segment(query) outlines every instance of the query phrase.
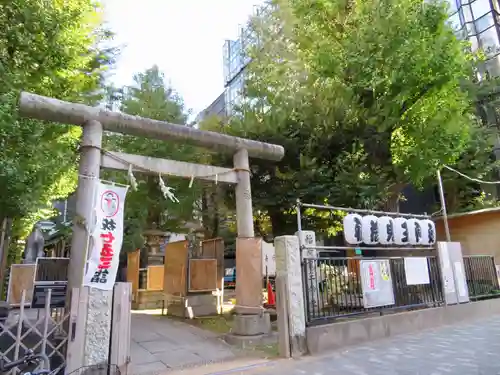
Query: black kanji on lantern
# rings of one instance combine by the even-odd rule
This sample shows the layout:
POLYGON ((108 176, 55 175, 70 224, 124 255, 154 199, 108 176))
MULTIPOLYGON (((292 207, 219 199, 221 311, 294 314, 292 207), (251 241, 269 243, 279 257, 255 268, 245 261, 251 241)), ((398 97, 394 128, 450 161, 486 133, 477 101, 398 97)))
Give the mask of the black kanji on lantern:
POLYGON ((420 223, 416 222, 415 225, 415 236, 417 244, 419 242, 420 242, 422 235, 422 227, 421 229, 420 223))
POLYGON ((107 231, 114 231, 116 228, 116 224, 114 220, 113 219, 109 219, 105 218, 102 221, 102 228, 100 229, 107 231))
POLYGON ((305 237, 305 241, 307 245, 312 245, 313 243, 313 239, 311 234, 307 234, 305 237))
POLYGON ((435 234, 433 225, 430 223, 428 223, 428 236, 429 244, 430 244, 434 243, 435 239, 435 234))
POLYGON ((406 221, 401 224, 401 228, 403 229, 402 234, 401 242, 403 243, 407 243, 409 239, 408 238, 408 226, 406 221))
POLYGON ((386 224, 387 235, 386 242, 389 243, 394 242, 394 224, 392 220, 388 220, 390 221, 386 224))
POLYGON ((358 242, 362 240, 362 226, 361 221, 359 217, 354 217, 354 222, 355 226, 354 231, 354 236, 358 242))
POLYGON ((370 223, 370 242, 375 243, 379 241, 378 225, 376 220, 371 220, 370 223))

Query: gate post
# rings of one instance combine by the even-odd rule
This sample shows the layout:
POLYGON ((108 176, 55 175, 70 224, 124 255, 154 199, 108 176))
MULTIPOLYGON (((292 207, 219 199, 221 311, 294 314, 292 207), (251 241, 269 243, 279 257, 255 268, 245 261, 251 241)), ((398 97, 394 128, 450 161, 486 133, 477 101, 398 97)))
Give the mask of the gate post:
MULTIPOLYGON (((78 185, 76 193, 76 215, 74 221, 68 277, 68 290, 75 288, 83 288, 83 279, 87 260, 90 236, 90 231, 94 225, 92 221, 94 218, 93 211, 95 207, 95 197, 100 170, 101 147, 103 130, 101 122, 90 120, 83 127, 79 167, 78 185)), ((78 322, 84 327, 77 327, 77 332, 84 333, 73 338, 78 342, 77 347, 83 348, 83 356, 81 366, 108 363, 111 325, 111 315, 113 291, 106 291, 88 287, 88 300, 81 313, 84 317, 78 322)))
POLYGON ((76 191, 76 213, 73 224, 73 229, 68 277, 68 291, 82 286, 86 263, 89 238, 89 229, 91 225, 92 215, 95 203, 94 198, 100 173, 100 151, 102 140, 102 125, 96 121, 89 121, 83 128, 82 141, 81 139, 78 183, 76 191))
POLYGON ((278 323, 280 331, 279 334, 279 346, 281 352, 289 344, 291 357, 297 357, 307 352, 306 337, 304 300, 303 295, 303 286, 299 240, 297 236, 279 236, 274 239, 276 255, 276 290, 285 290, 279 297, 277 303, 278 323), (286 329, 281 330, 282 326, 286 329))
POLYGON ((238 175, 238 180, 235 191, 236 199, 237 232, 236 251, 236 291, 235 322, 233 330, 233 334, 240 339, 244 340, 248 337, 270 333, 270 327, 269 314, 262 314, 262 260, 261 239, 254 238, 254 231, 248 150, 240 149, 234 155, 234 166, 238 175))

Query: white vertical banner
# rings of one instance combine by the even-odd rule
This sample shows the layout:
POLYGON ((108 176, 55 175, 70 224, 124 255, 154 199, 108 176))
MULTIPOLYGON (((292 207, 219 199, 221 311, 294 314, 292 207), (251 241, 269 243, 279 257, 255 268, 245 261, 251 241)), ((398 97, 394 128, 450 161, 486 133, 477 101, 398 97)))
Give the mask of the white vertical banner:
POLYGON ((99 181, 97 190, 95 206, 95 229, 91 235, 88 262, 83 285, 104 290, 111 290, 114 286, 119 263, 119 257, 123 240, 123 228, 125 197, 127 192, 128 186, 118 186, 104 183, 99 181))

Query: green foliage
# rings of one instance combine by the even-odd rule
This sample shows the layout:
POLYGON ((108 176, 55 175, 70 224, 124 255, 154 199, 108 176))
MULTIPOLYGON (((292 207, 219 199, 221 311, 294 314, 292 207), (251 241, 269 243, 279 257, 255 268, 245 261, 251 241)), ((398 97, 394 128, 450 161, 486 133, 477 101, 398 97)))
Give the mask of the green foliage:
MULTIPOLYGON (((129 191, 126 202, 125 211, 125 233, 123 249, 127 252, 143 245, 142 232, 147 229, 159 229, 179 233, 187 232, 183 225, 193 219, 196 203, 201 195, 199 182, 195 182, 191 189, 188 180, 167 176, 161 176, 167 186, 173 187, 175 196, 179 199, 179 203, 175 203, 163 197, 159 185, 158 174, 134 173, 139 185, 137 191, 129 191)), ((138 74, 134 77, 134 86, 117 89, 112 87, 108 91, 110 106, 116 105, 122 112, 143 117, 179 124, 187 125, 188 113, 181 98, 165 81, 164 75, 160 71, 156 65, 142 73, 138 74)), ((106 134, 105 149, 147 156, 183 161, 193 161, 197 150, 193 146, 177 142, 169 142, 141 137, 128 136, 119 134, 106 134)), ((107 172, 104 176, 109 179, 116 179, 126 183, 126 173, 112 172, 107 172)))
POLYGON ((54 199, 65 197, 75 189, 77 150, 81 130, 75 127, 44 123, 35 120, 19 118, 17 106, 18 94, 23 90, 70 101, 96 104, 101 96, 101 84, 105 69, 113 62, 114 49, 99 47, 112 36, 101 24, 99 5, 91 0, 50 1, 26 0, 12 0, 0 3, 0 76, 2 83, 0 90, 0 217, 14 217, 14 236, 23 238, 28 234, 34 222, 41 218, 54 199))
MULTIPOLYGON (((423 3, 419 0, 321 0, 277 0, 265 15, 254 19, 252 24, 260 42, 251 52, 253 60, 247 68, 245 95, 247 99, 241 107, 239 116, 232 119, 224 132, 283 145, 286 151, 285 159, 276 164, 252 160, 252 185, 255 208, 269 213, 275 235, 295 232, 293 207, 296 198, 317 203, 395 210, 402 190, 408 184, 423 186, 441 164, 453 164, 468 147, 477 127, 468 92, 462 89, 462 82, 470 79, 473 59, 446 24, 447 14, 444 4, 433 1, 423 3)), ((330 225, 334 220, 314 217, 315 226, 330 233, 336 232, 330 225)))
MULTIPOLYGON (((451 167, 472 178, 487 181, 499 181, 500 177, 498 173, 500 165, 497 148, 500 113, 498 108, 500 103, 500 78, 488 78, 478 82, 473 81, 465 82, 463 86, 467 92, 471 101, 475 104, 477 117, 481 125, 474 128, 467 148, 457 161, 451 167)), ((480 184, 463 177, 454 172, 445 169, 441 172, 446 196, 448 212, 465 212, 473 210, 499 206, 495 184, 480 184)))

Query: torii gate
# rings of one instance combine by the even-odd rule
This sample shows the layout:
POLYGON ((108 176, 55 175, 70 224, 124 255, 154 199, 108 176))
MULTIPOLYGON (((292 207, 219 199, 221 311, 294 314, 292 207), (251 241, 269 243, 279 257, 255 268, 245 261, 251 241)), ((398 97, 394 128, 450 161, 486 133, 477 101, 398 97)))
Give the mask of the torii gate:
MULTIPOLYGON (((237 278, 244 274, 245 283, 237 283, 236 294, 237 301, 245 300, 244 306, 235 306, 241 335, 254 335, 255 323, 260 324, 262 276, 259 272, 245 272, 245 268, 257 261, 255 252, 245 251, 242 240, 254 237, 252 205, 250 183, 249 156, 274 161, 280 161, 284 155, 284 148, 280 146, 221 134, 106 110, 81 104, 71 103, 30 93, 22 92, 20 98, 19 107, 21 116, 42 120, 82 126, 83 132, 80 153, 78 185, 76 193, 76 216, 89 223, 93 204, 92 187, 92 179, 99 178, 100 167, 127 170, 131 164, 163 174, 185 177, 199 176, 208 180, 215 180, 217 175, 219 181, 236 184, 237 233, 238 237, 236 252, 237 278), (181 141, 223 152, 233 153, 234 169, 224 168, 107 151, 101 153, 102 136, 103 130, 156 139, 181 141)), ((75 338, 82 341, 83 351, 82 364, 89 365, 107 362, 109 349, 109 335, 111 324, 112 291, 106 291, 90 288, 86 322, 85 337, 75 338)), ((68 290, 82 287, 85 266, 87 258, 86 247, 88 234, 82 224, 74 223, 73 228, 72 247, 68 280, 68 290)), ((256 269, 261 270, 261 261, 256 269)), ((258 259, 261 255, 259 250, 258 259)))

